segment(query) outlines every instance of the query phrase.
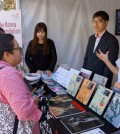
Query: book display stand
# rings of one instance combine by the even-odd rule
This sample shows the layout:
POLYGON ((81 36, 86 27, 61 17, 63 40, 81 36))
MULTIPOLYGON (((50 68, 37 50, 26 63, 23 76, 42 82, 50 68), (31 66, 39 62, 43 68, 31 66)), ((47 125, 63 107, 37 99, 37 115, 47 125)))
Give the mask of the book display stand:
MULTIPOLYGON (((119 131, 120 123, 120 97, 119 93, 114 90, 105 88, 102 84, 98 85, 98 83, 95 84, 95 81, 84 79, 82 81, 78 88, 78 90, 75 95, 69 94, 69 92, 66 92, 67 88, 63 87, 60 77, 63 79, 62 75, 61 74, 59 78, 60 83, 58 83, 54 86, 60 85, 57 87, 61 87, 64 92, 62 90, 62 94, 58 94, 51 89, 50 88, 51 86, 49 81, 41 79, 36 83, 32 85, 32 88, 45 85, 44 86, 45 93, 43 94, 43 98, 45 98, 45 100, 42 99, 40 106, 40 110, 42 105, 42 110, 45 115, 45 117, 40 123, 41 134, 92 134, 96 134, 100 132, 100 134, 110 134, 119 131), (80 94, 80 90, 84 91, 84 87, 87 89, 92 90, 94 85, 98 86, 97 89, 94 86, 94 90, 87 101, 85 104, 77 98, 78 94, 80 94), (46 106, 47 110, 45 111, 44 109, 46 106), (85 81, 87 86, 85 86, 85 81), (93 82, 92 87, 91 86, 91 82, 92 84, 93 82)), ((68 72, 63 69, 59 69, 59 73, 63 74, 62 70, 67 73, 68 72)), ((86 90, 84 94, 81 93, 80 98, 82 95, 84 96, 88 94, 86 90)), ((56 77, 54 77, 54 83, 55 81, 56 77)), ((71 75, 71 80, 73 81, 72 77, 71 75)), ((75 75, 73 75, 74 79, 75 75)))

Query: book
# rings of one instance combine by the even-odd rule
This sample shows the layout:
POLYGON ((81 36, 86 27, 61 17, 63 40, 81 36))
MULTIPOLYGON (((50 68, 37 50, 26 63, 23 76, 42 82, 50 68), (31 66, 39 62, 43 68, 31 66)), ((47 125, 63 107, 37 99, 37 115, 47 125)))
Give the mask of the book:
POLYGON ((71 102, 62 103, 57 105, 56 104, 51 106, 49 106, 49 110, 52 115, 56 118, 60 118, 66 116, 73 115, 77 113, 84 112, 86 111, 84 108, 77 103, 73 101, 71 102))
POLYGON ((82 113, 78 113, 71 116, 67 116, 60 119, 61 123, 65 126, 70 133, 71 134, 75 134, 87 131, 91 129, 99 127, 104 125, 103 121, 102 121, 97 117, 91 113, 89 112, 84 112, 82 113))
POLYGON ((68 93, 74 97, 75 97, 76 94, 79 88, 81 83, 82 83, 83 77, 80 76, 76 74, 73 74, 70 82, 66 91, 68 93))
POLYGON ((115 127, 118 128, 120 127, 120 94, 119 93, 115 93, 115 94, 110 103, 103 117, 115 127))
POLYGON ((105 86, 108 80, 108 78, 104 76, 96 74, 94 74, 92 81, 95 82, 96 82, 97 85, 96 86, 97 89, 99 85, 105 86))
POLYGON ((63 103, 61 104, 68 102, 72 102, 72 99, 66 94, 61 94, 63 95, 58 95, 54 97, 51 97, 50 101, 49 102, 50 107, 52 105, 57 105, 63 103))
POLYGON ((81 69, 79 75, 83 77, 83 78, 90 79, 91 75, 92 75, 92 71, 82 68, 81 69))
POLYGON ((62 94, 66 94, 66 93, 65 89, 56 82, 57 81, 51 80, 43 80, 51 90, 57 94, 62 94), (58 92, 59 92, 60 93, 58 93, 58 92))
POLYGON ((120 130, 116 131, 110 134, 120 134, 120 130))
POLYGON ((69 72, 68 72, 64 78, 63 83, 62 81, 62 86, 66 88, 67 88, 71 80, 73 74, 77 74, 78 75, 80 71, 76 70, 72 68, 71 68, 69 72))
POLYGON ((96 84, 96 83, 91 81, 87 79, 84 79, 84 80, 77 94, 76 99, 78 100, 85 105, 87 105, 88 102, 95 88, 96 84))
POLYGON ((90 130, 86 132, 80 133, 83 134, 106 134, 99 128, 95 128, 97 129, 90 130))
POLYGON ((104 86, 99 85, 98 89, 96 91, 95 95, 94 95, 90 104, 89 107, 91 109, 98 114, 101 115, 103 112, 111 97, 113 93, 113 91, 104 87, 104 86))
POLYGON ((113 92, 117 93, 115 92, 120 93, 120 89, 114 86, 111 87, 112 91, 115 91, 113 92))
POLYGON ((58 83, 62 85, 63 80, 66 75, 66 74, 70 71, 61 67, 60 66, 54 74, 53 73, 52 79, 58 83))
POLYGON ((41 76, 42 79, 45 80, 51 80, 54 74, 54 72, 50 75, 52 76, 48 76, 46 73, 46 71, 42 71, 41 76))

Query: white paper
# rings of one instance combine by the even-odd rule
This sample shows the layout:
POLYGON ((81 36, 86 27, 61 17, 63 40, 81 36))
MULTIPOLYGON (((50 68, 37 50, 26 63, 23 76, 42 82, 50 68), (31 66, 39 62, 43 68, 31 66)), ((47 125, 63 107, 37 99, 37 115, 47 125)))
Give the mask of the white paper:
POLYGON ((119 69, 118 72, 118 81, 120 84, 120 57, 116 62, 117 65, 119 69))
POLYGON ((66 74, 70 71, 61 67, 59 67, 53 76, 52 79, 62 85, 62 83, 66 74))
POLYGON ((67 88, 71 80, 73 74, 77 74, 78 75, 80 71, 76 70, 72 68, 71 68, 69 72, 68 72, 64 78, 63 83, 62 81, 62 86, 66 88, 67 88))
POLYGON ((94 129, 80 134, 106 134, 99 128, 94 129))

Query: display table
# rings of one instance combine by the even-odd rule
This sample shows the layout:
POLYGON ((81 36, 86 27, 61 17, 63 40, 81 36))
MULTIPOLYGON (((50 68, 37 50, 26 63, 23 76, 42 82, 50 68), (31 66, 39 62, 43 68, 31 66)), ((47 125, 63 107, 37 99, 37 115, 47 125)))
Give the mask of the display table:
MULTIPOLYGON (((47 113, 49 117, 47 117, 47 120, 42 122, 41 121, 40 127, 41 125, 41 134, 70 134, 66 128, 64 127, 60 121, 60 119, 58 119, 52 118, 54 117, 50 115, 49 110, 48 113, 47 113)), ((100 129, 107 134, 110 134, 114 132, 120 130, 116 128, 103 118, 103 116, 104 112, 101 117, 100 115, 99 115, 93 111, 88 107, 89 104, 88 102, 88 105, 84 105, 77 100, 73 97, 71 95, 67 95, 69 96, 83 107, 87 110, 85 111, 88 111, 92 113, 104 122, 104 124, 101 128, 100 126, 100 129)), ((52 93, 53 96, 55 96, 55 92, 54 94, 47 86, 46 84, 45 86, 46 93, 45 91, 44 95, 48 95, 48 94, 52 93)), ((37 86, 41 86, 41 85, 45 84, 42 80, 39 80, 37 83, 32 85, 33 88, 37 86)), ((27 84, 28 86, 29 84, 29 82, 25 80, 25 81, 27 84)), ((31 88, 30 86, 29 88, 31 88)))

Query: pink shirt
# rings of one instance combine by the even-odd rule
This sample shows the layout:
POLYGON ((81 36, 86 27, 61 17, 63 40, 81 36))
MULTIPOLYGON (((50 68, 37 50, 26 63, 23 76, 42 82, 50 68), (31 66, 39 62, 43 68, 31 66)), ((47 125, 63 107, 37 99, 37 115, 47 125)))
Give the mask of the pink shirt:
POLYGON ((2 102, 6 104, 9 104, 13 110, 16 114, 19 120, 31 120, 35 122, 38 122, 40 118, 42 113, 41 112, 38 108, 37 104, 35 103, 29 90, 24 82, 24 81, 21 74, 13 67, 9 64, 3 61, 0 61, 0 67, 4 66, 4 68, 0 69, 0 102, 2 102))

